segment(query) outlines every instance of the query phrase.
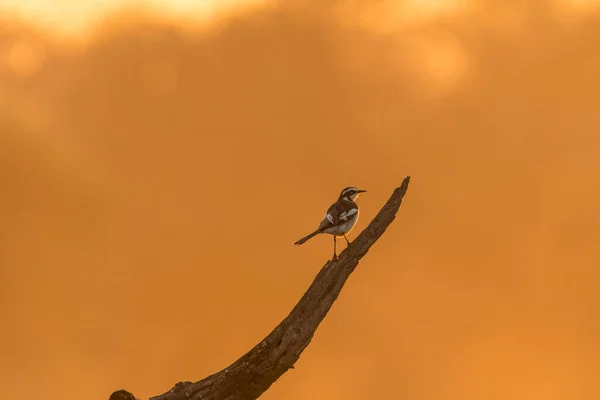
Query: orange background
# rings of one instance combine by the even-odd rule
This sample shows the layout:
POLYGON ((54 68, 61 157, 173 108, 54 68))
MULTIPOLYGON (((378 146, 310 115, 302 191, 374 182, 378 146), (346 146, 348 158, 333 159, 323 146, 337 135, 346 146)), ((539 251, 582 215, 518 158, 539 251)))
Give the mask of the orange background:
POLYGON ((600 51, 600 14, 591 6, 556 2, 470 1, 436 11, 398 7, 397 3, 289 1, 248 9, 202 27, 178 14, 165 17, 129 10, 98 21, 90 31, 54 36, 62 24, 36 24, 38 16, 14 18, 7 12, 0 26, 0 329, 0 385, 4 399, 107 399, 111 392, 124 387, 143 399, 164 392, 179 380, 197 380, 228 365, 261 340, 293 308, 331 252, 331 238, 319 237, 298 248, 291 243, 315 228, 342 188, 351 184, 370 191, 359 199, 362 230, 407 174, 413 178, 398 218, 360 264, 299 362, 262 397, 266 400, 406 399, 417 400, 600 399, 600 250, 600 51))

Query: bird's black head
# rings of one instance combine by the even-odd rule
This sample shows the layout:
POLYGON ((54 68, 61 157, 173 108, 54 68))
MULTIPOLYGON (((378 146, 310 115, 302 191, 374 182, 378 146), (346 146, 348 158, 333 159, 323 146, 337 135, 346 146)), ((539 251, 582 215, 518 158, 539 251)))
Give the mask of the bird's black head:
POLYGON ((353 201, 357 198, 360 193, 363 193, 367 191, 358 189, 355 187, 347 187, 342 190, 340 194, 339 199, 346 199, 352 201, 353 201))

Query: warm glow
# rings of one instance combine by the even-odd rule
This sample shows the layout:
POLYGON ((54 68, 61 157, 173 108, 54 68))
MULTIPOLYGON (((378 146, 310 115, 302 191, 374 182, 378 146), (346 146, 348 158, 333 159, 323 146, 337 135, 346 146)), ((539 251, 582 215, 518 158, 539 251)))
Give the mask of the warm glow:
POLYGON ((589 11, 598 10, 600 6, 600 0, 558 0, 565 6, 576 10, 585 11, 589 11))
POLYGON ((600 0, 554 0, 553 4, 558 20, 569 25, 577 22, 581 18, 592 13, 600 11, 600 0))
POLYGON ((591 2, 368 0, 145 1, 137 9, 133 0, 0 0, 0 118, 0 386, 3 399, 106 400, 114 389, 128 389, 142 399, 168 391, 176 382, 200 379, 227 366, 263 339, 291 310, 333 251, 331 237, 320 236, 299 247, 292 243, 315 228, 344 186, 369 190, 359 199, 360 217, 350 241, 363 230, 407 174, 412 182, 396 220, 360 263, 297 364, 263 395, 260 400, 600 400, 600 248, 600 16, 591 2))
POLYGON ((438 32, 430 35, 418 36, 412 39, 409 44, 411 51, 413 66, 413 72, 421 81, 424 86, 422 93, 425 97, 442 95, 453 89, 467 73, 469 65, 468 55, 455 37, 446 34, 442 34, 438 32))
POLYGON ((82 33, 108 13, 139 5, 141 9, 158 15, 178 18, 179 20, 198 21, 206 20, 226 12, 233 11, 237 8, 246 9, 250 6, 264 4, 266 0, 105 0, 101 1, 87 0, 0 0, 0 11, 10 11, 15 13, 28 21, 32 21, 43 27, 50 28, 57 33, 65 34, 82 33))
POLYGON ((14 42, 8 49, 4 55, 3 63, 16 74, 26 76, 34 74, 42 66, 44 58, 43 51, 27 39, 23 38, 14 42))
POLYGON ((472 0, 411 0, 399 1, 389 0, 384 3, 392 9, 396 9, 397 14, 410 18, 414 18, 426 20, 446 14, 464 11, 471 5, 472 0))
MULTIPOLYGON (((408 0, 404 1, 386 0, 379 2, 345 2, 337 8, 337 15, 346 25, 368 30, 374 33, 396 38, 392 43, 398 44, 397 48, 389 50, 389 61, 400 67, 410 68, 422 87, 419 91, 423 97, 439 96, 454 88, 464 77, 470 65, 469 57, 458 40, 445 32, 421 28, 434 21, 448 17, 457 17, 469 10, 472 0, 408 0)), ((365 62, 350 52, 345 56, 358 66, 365 62)))
POLYGON ((369 3, 360 1, 352 6, 352 1, 348 4, 342 3, 338 10, 341 17, 346 21, 350 23, 357 23, 362 26, 377 32, 386 33, 397 32, 403 28, 422 25, 436 19, 459 14, 468 10, 471 5, 472 0, 407 0, 403 1, 389 0, 369 3))

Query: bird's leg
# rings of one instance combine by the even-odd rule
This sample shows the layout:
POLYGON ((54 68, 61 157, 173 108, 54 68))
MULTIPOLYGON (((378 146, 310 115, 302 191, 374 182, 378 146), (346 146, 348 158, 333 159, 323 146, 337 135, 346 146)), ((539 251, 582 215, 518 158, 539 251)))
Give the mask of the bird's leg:
POLYGON ((334 250, 333 260, 336 260, 337 259, 336 248, 336 235, 334 234, 333 236, 334 250))
POLYGON ((347 238, 345 234, 343 236, 345 239, 347 243, 347 247, 348 245, 349 247, 350 243, 347 238))

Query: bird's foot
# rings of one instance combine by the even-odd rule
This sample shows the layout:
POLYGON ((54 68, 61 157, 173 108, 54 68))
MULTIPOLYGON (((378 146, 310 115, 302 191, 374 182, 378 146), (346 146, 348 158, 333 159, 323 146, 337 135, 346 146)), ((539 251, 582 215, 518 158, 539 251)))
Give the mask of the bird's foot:
POLYGON ((337 254, 334 254, 332 258, 332 261, 337 261, 339 258, 337 254))

